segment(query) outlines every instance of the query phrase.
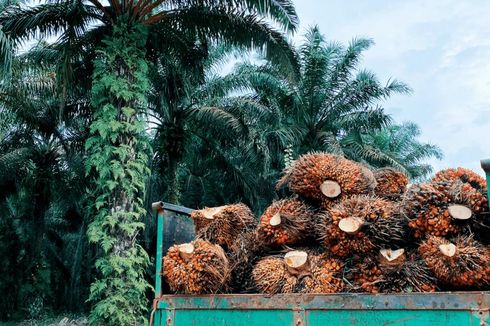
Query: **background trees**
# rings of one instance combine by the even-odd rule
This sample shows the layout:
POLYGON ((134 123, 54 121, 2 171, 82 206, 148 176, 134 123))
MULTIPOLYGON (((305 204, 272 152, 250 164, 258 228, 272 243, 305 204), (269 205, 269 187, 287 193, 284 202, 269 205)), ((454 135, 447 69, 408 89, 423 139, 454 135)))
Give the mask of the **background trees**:
POLYGON ((0 51, 4 76, 0 85, 0 214, 0 247, 8 258, 0 269, 5 276, 0 286, 9 295, 0 307, 0 317, 9 319, 11 310, 24 315, 26 308, 40 306, 55 310, 84 308, 89 291, 92 302, 91 321, 95 324, 128 324, 143 322, 146 306, 148 258, 145 250, 153 251, 153 217, 148 210, 150 201, 163 199, 193 207, 243 201, 259 213, 275 197, 274 184, 289 160, 309 151, 329 151, 363 162, 374 167, 391 166, 409 173, 414 178, 426 177, 431 169, 423 160, 441 155, 437 147, 419 143, 415 138, 419 133, 413 124, 394 125, 380 105, 393 94, 410 92, 406 85, 395 80, 382 85, 373 73, 359 68, 361 55, 373 42, 366 39, 355 39, 346 47, 337 43, 327 43, 317 28, 309 30, 301 47, 294 49, 282 33, 296 30, 297 17, 290 1, 236 1, 232 7, 224 1, 111 1, 106 5, 96 1, 65 0, 34 5, 2 4, 6 8, 0 16, 0 51), (15 53, 22 42, 46 37, 26 53, 15 53), (229 74, 221 71, 230 58, 239 61, 229 74), (254 50, 261 57, 250 64, 246 50, 254 50))

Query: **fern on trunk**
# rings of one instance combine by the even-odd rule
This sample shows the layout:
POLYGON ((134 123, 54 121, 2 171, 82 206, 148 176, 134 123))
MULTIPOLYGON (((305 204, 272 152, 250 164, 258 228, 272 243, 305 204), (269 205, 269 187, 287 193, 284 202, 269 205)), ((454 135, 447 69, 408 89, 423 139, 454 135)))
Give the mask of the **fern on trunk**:
POLYGON ((137 244, 137 238, 144 225, 141 220, 144 213, 143 202, 145 179, 149 172, 147 167, 149 144, 144 133, 145 124, 142 118, 142 108, 146 101, 146 93, 149 87, 145 57, 146 28, 142 25, 128 23, 122 16, 114 26, 112 34, 106 38, 96 57, 92 85, 92 104, 95 110, 94 119, 90 128, 91 136, 85 144, 88 152, 87 171, 94 174, 95 215, 88 228, 89 240, 99 245, 101 250, 96 265, 100 276, 92 283, 90 299, 94 304, 90 318, 91 324, 104 325, 139 325, 145 323, 143 315, 147 305, 145 293, 149 286, 144 277, 144 271, 148 263, 148 257, 143 248, 137 244))

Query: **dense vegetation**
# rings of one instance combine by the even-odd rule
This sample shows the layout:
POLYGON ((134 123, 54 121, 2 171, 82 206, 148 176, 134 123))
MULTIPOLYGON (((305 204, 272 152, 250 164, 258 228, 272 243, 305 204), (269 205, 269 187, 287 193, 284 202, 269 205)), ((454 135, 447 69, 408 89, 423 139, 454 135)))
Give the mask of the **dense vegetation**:
POLYGON ((291 1, 246 0, 227 2, 219 0, 195 1, 110 1, 105 5, 97 0, 67 0, 28 4, 12 0, 1 0, 0 10, 0 247, 3 262, 0 268, 0 319, 37 317, 42 313, 64 311, 91 311, 90 320, 93 324, 114 325, 142 324, 147 315, 154 246, 154 222, 148 203, 160 199, 193 207, 200 207, 242 201, 259 213, 275 197, 274 184, 283 169, 297 156, 310 151, 326 151, 339 154, 375 167, 391 166, 408 174, 414 179, 426 178, 432 171, 425 160, 442 155, 437 147, 416 141, 420 132, 414 123, 395 124, 380 105, 393 94, 409 94, 409 87, 396 79, 382 84, 373 73, 359 67, 362 53, 373 44, 369 39, 355 39, 347 46, 326 42, 316 26, 308 31, 302 45, 297 50, 288 43, 286 36, 297 29, 298 19, 291 1), (228 74, 222 72, 229 60, 238 62, 228 74))

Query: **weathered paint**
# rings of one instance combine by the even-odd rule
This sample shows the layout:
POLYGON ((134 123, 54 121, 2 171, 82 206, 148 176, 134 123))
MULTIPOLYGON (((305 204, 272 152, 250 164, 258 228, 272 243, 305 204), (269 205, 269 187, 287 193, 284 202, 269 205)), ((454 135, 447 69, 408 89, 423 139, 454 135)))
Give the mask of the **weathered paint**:
POLYGON ((155 290, 155 297, 159 298, 162 294, 162 285, 161 287, 162 278, 161 271, 162 273, 163 251, 163 222, 164 216, 162 211, 157 213, 157 242, 156 259, 155 290))
POLYGON ((348 324, 365 325, 466 325, 487 325, 489 320, 490 292, 460 292, 458 293, 433 293, 387 294, 374 295, 368 294, 343 294, 325 295, 303 294, 276 295, 272 296, 252 294, 234 295, 213 295, 197 296, 165 295, 158 299, 155 325, 311 325, 344 325, 348 324))

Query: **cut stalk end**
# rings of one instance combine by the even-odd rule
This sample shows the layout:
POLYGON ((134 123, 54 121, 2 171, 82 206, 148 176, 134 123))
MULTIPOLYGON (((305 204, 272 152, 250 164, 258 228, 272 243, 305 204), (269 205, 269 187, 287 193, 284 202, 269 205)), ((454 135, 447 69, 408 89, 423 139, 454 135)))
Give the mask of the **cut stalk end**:
POLYGON ((300 274, 300 273, 308 268, 308 254, 304 251, 298 251, 294 250, 296 251, 291 251, 285 254, 284 259, 284 261, 289 271, 294 275, 300 274))
POLYGON ((405 260, 405 249, 401 248, 401 249, 394 250, 390 249, 382 249, 379 251, 380 257, 380 262, 384 264, 391 265, 397 265, 403 263, 405 260))
POLYGON ((281 217, 279 213, 277 213, 273 215, 269 222, 270 225, 273 226, 277 226, 281 224, 281 217))
POLYGON ((466 220, 471 218, 473 214, 470 208, 467 207, 463 205, 459 205, 455 204, 456 205, 450 205, 448 208, 449 214, 450 214, 452 218, 459 220, 466 220))
POLYGON ((186 261, 188 261, 192 256, 195 249, 194 245, 190 243, 186 243, 178 246, 179 253, 182 259, 183 259, 186 261))
POLYGON ((339 184, 337 182, 330 180, 326 180, 320 185, 320 189, 323 194, 324 195, 328 198, 332 198, 331 199, 335 198, 339 196, 341 192, 341 188, 339 184))
POLYGON ((443 244, 439 245, 439 249, 442 254, 448 257, 452 257, 456 254, 457 248, 454 244, 450 243, 446 244, 443 244))
POLYGON ((360 230, 364 223, 362 219, 354 217, 347 217, 349 218, 344 218, 340 220, 338 225, 340 229, 344 232, 348 234, 356 234, 360 230))
POLYGON ((207 219, 212 220, 216 217, 213 217, 220 212, 223 208, 224 207, 215 207, 211 208, 206 208, 202 210, 202 212, 203 216, 207 219))

